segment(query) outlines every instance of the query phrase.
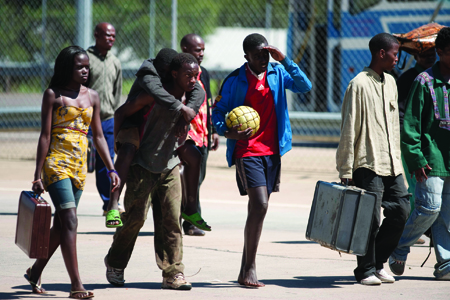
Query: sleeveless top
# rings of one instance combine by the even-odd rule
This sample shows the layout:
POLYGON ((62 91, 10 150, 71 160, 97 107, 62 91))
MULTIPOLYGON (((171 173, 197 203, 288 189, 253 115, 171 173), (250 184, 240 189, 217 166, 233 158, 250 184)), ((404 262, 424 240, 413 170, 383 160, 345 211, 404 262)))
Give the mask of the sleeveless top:
MULTIPOLYGON (((61 94, 63 105, 52 112, 52 125, 51 140, 48 152, 43 167, 43 183, 45 190, 51 184, 61 180, 69 178, 78 190, 83 190, 87 171, 87 166, 86 162, 88 141, 86 136, 91 122, 93 112, 92 101, 90 107, 86 108, 80 108, 73 106, 65 106, 63 97, 61 94)), ((91 102, 89 89, 88 88, 89 99, 91 102)))

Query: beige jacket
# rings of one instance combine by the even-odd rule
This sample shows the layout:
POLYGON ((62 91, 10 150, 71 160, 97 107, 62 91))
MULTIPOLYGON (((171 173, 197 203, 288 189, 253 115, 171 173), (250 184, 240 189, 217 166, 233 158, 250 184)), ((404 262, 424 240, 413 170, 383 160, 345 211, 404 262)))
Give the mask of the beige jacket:
POLYGON ((112 118, 116 109, 119 107, 121 98, 122 88, 122 71, 121 64, 118 58, 109 51, 105 57, 102 56, 94 46, 87 49, 87 51, 90 61, 90 82, 89 87, 98 92, 100 103, 100 116, 102 121, 112 118))
POLYGON ((379 176, 397 176, 403 172, 400 153, 400 133, 396 83, 391 75, 384 73, 384 80, 373 70, 367 67, 350 81, 344 97, 342 108, 342 117, 340 141, 336 154, 336 163, 340 178, 352 178, 355 170, 362 167, 372 170, 379 176))

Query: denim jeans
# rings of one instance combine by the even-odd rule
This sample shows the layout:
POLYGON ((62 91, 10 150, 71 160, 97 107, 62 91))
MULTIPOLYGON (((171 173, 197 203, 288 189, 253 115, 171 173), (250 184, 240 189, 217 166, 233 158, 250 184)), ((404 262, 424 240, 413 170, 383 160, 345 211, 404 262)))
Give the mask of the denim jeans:
POLYGON ((405 176, 406 181, 407 179, 408 187, 408 191, 412 196, 410 197, 410 201, 411 213, 413 212, 415 205, 415 194, 416 180, 414 174, 412 178, 411 179, 410 173, 405 162, 403 154, 401 155, 403 167, 406 175, 405 176))
POLYGON ((357 256, 357 267, 354 271, 355 279, 359 281, 374 274, 376 270, 382 269, 384 264, 387 260, 397 245, 402 233, 410 211, 409 199, 410 195, 407 191, 402 174, 395 176, 379 176, 374 172, 366 168, 359 168, 353 172, 353 179, 357 187, 373 192, 377 195, 377 206, 375 209, 372 223, 371 234, 369 240, 368 250, 365 256, 357 256), (384 218, 380 226, 380 211, 382 206, 384 208, 383 212, 384 218))
MULTIPOLYGON (((97 189, 101 198, 103 201, 103 210, 106 212, 110 197, 110 179, 107 173, 108 171, 103 161, 96 150, 95 170, 96 182, 97 189)), ((109 119, 101 122, 103 133, 108 146, 111 159, 114 164, 115 151, 114 153, 114 117, 109 119)), ((89 128, 88 134, 92 136, 91 128, 89 128)))
POLYGON ((415 194, 416 196, 415 208, 408 220, 401 238, 397 247, 391 255, 395 260, 406 261, 410 248, 421 235, 431 226, 434 246, 437 262, 435 266, 434 277, 439 278, 450 273, 450 177, 430 177, 422 182, 417 182, 415 194))

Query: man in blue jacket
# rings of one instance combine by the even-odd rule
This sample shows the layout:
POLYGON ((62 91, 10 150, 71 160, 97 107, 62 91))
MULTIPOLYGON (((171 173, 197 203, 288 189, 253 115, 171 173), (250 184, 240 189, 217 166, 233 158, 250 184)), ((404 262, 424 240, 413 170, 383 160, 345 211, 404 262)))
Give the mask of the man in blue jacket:
POLYGON ((241 195, 249 195, 248 214, 244 235, 244 247, 241 267, 238 279, 239 284, 251 287, 262 287, 265 285, 257 280, 255 258, 265 216, 267 211, 270 194, 278 191, 280 182, 281 156, 292 148, 292 134, 288 112, 285 89, 289 89, 294 92, 308 92, 311 88, 310 81, 297 65, 288 58, 277 48, 269 45, 264 36, 255 33, 248 36, 244 39, 243 46, 247 63, 233 72, 225 79, 213 110, 212 119, 217 132, 227 138, 227 160, 230 167, 236 163, 236 177, 239 190, 241 195), (245 105, 251 107, 257 111, 260 117, 260 128, 254 135, 251 128, 242 131, 238 130, 239 124, 229 129, 226 125, 225 115, 236 107, 245 105), (270 56, 281 64, 269 63, 270 56))

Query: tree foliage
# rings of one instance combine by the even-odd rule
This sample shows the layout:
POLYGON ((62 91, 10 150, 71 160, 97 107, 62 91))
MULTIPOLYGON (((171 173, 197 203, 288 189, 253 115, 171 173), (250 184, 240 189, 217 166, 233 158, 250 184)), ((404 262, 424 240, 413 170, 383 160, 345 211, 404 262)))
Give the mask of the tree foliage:
MULTIPOLYGON (((43 27, 42 0, 0 0, 0 50, 0 61, 29 62, 41 62, 44 54, 45 61, 53 61, 56 56, 62 48, 74 43, 76 34, 76 0, 47 0, 46 21, 47 26, 43 27)), ((171 25, 172 0, 93 0, 93 26, 100 22, 110 22, 115 26, 117 34, 116 46, 120 52, 126 49, 131 49, 135 56, 142 59, 148 57, 150 45, 157 51, 164 47, 171 47, 171 25), (155 1, 155 32, 154 39, 150 40, 150 1, 155 1)), ((266 2, 272 3, 272 27, 279 28, 287 28, 288 0, 219 0, 178 0, 178 14, 177 41, 186 34, 194 32, 204 36, 213 33, 218 26, 259 27, 265 27, 266 2)))

